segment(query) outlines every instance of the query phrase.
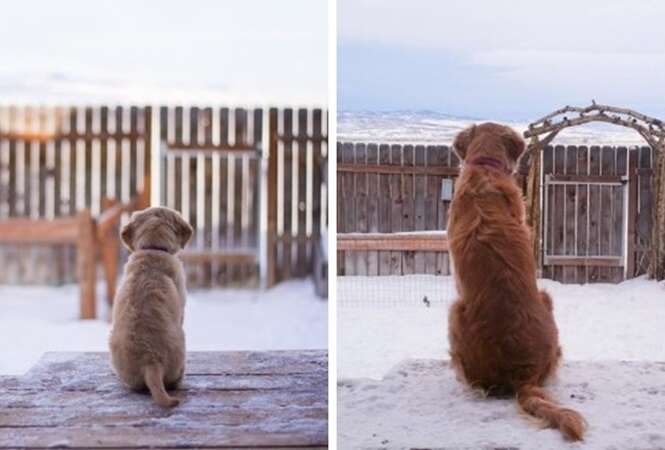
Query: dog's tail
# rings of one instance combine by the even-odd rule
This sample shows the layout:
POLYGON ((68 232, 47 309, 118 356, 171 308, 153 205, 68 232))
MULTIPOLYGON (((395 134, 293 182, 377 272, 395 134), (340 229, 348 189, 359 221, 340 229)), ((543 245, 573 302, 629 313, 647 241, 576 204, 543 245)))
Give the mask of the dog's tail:
POLYGON ((546 426, 559 429, 566 439, 577 441, 583 440, 583 435, 586 429, 586 421, 578 412, 568 408, 565 408, 557 404, 548 396, 543 388, 532 385, 527 385, 520 388, 517 392, 517 400, 520 407, 527 413, 543 421, 546 426))
POLYGON ((159 363, 149 365, 144 368, 144 378, 153 399, 158 405, 167 408, 175 407, 180 403, 179 399, 170 396, 165 389, 163 377, 163 367, 159 363))

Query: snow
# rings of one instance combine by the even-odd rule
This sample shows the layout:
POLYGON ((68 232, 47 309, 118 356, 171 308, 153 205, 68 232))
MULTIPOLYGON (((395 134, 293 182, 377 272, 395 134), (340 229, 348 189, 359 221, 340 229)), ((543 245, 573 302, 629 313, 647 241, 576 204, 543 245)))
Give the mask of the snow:
MULTIPOLYGON (((526 130, 530 121, 507 121, 496 118, 467 118, 427 111, 363 112, 340 111, 337 116, 338 141, 384 143, 451 145, 457 133, 472 124, 490 121, 504 123, 521 132, 526 130)), ((608 124, 595 123, 563 130, 553 141, 553 145, 606 145, 621 146, 646 145, 645 141, 633 130, 608 124)))
MULTIPOLYGON (((447 312, 456 295, 452 278, 432 275, 375 277, 338 277, 338 344, 337 348, 338 382, 339 445, 344 448, 528 448, 555 449, 566 447, 557 430, 542 430, 519 414, 513 399, 495 400, 483 399, 456 380, 448 365, 447 312)), ((551 293, 563 351, 563 365, 549 387, 556 399, 583 412, 590 425, 589 434, 583 446, 570 444, 569 448, 664 448, 665 436, 661 431, 665 418, 665 348, 662 344, 665 333, 665 284, 641 277, 618 284, 566 285, 549 280, 539 280, 537 284, 551 293)))
MULTIPOLYGON (((312 280, 304 279, 284 282, 267 291, 229 289, 191 290, 188 295, 185 317, 185 328, 188 351, 320 349, 327 348, 327 303, 315 295, 312 280)), ((0 286, 0 375, 21 375, 36 363, 45 351, 107 351, 110 325, 107 319, 109 313, 102 308, 99 320, 78 321, 78 285, 67 285, 62 287, 30 286, 0 286)))
MULTIPOLYGON (((416 358, 448 359, 447 318, 448 308, 455 298, 455 288, 451 277, 428 275, 410 275, 404 276, 360 277, 337 277, 338 303, 337 319, 338 327, 338 378, 367 378, 380 379, 393 367, 405 359, 416 358), (426 296, 430 306, 423 301, 426 296)), ((573 361, 627 360, 638 361, 665 361, 665 348, 662 344, 665 333, 665 284, 640 277, 617 284, 563 284, 549 280, 539 280, 538 285, 549 292, 553 299, 555 317, 558 325, 564 360, 573 361)))
POLYGON ((665 434, 662 429, 665 418, 665 364, 653 362, 569 362, 560 367, 558 377, 547 387, 550 394, 564 405, 580 412, 589 424, 584 442, 576 444, 565 442, 558 430, 540 428, 535 420, 518 412, 515 399, 491 399, 485 398, 456 381, 452 370, 442 360, 408 360, 396 367, 381 381, 367 379, 345 380, 338 383, 338 448, 520 449, 524 450, 593 449, 613 450, 628 449, 665 449, 665 434))

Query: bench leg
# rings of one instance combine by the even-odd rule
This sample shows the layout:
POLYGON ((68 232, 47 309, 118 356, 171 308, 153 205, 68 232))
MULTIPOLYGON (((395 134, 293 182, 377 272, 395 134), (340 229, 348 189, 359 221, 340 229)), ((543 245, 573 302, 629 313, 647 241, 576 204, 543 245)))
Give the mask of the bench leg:
POLYGON ((96 318, 96 300, 95 296, 96 282, 96 247, 95 224, 91 216, 89 211, 85 210, 79 213, 79 234, 77 246, 78 253, 77 256, 80 291, 80 319, 92 319, 96 318))

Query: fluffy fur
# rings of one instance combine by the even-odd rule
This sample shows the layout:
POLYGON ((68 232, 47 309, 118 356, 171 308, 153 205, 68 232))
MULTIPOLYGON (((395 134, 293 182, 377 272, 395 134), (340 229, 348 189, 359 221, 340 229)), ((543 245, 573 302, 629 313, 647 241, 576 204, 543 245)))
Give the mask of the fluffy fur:
POLYGON ((463 130, 454 141, 454 149, 465 162, 456 189, 450 212, 448 235, 457 286, 460 297, 451 307, 449 317, 449 334, 452 364, 460 378, 473 387, 479 388, 491 395, 516 395, 519 406, 527 413, 539 419, 547 426, 557 428, 570 440, 581 440, 587 424, 578 412, 557 405, 541 387, 549 376, 555 372, 561 353, 549 294, 537 289, 535 263, 531 248, 530 231, 525 223, 522 194, 510 174, 525 145, 520 136, 508 127, 490 122, 463 130))
POLYGON ((183 266, 176 254, 186 245, 192 234, 192 229, 177 212, 167 208, 155 207, 134 213, 130 221, 121 232, 121 239, 131 253, 124 270, 124 279, 114 300, 113 313, 113 324, 110 340, 111 359, 114 370, 122 381, 135 390, 149 389, 155 402, 164 408, 178 405, 179 400, 169 395, 165 389, 175 389, 183 377, 185 364, 185 338, 182 326, 186 296, 183 266))

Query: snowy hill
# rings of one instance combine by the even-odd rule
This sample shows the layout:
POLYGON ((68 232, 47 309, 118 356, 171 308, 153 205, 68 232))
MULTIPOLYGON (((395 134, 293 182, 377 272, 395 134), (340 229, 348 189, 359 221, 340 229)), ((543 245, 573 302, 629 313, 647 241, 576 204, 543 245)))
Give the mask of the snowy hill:
MULTIPOLYGON (((529 121, 506 121, 495 118, 465 118, 429 111, 362 112, 342 112, 337 115, 338 140, 355 142, 400 143, 425 143, 450 144, 457 133, 471 124, 492 121, 506 124, 521 132, 527 129, 529 121)), ((606 124, 591 124, 564 130, 555 139, 554 144, 571 145, 646 145, 641 137, 633 130, 606 124)), ((549 112, 544 110, 543 115, 549 112)))

